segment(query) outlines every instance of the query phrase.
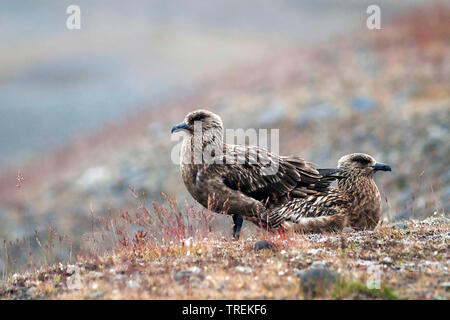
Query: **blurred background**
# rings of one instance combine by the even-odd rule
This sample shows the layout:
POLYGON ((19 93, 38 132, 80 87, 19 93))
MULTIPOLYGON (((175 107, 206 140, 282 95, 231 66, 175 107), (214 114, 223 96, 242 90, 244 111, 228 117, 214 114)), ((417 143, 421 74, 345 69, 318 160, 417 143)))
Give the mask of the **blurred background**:
MULTIPOLYGON (((0 160, 0 240, 33 239, 36 233, 47 233, 50 225, 60 235, 71 237, 75 247, 80 247, 80 236, 89 231, 93 217, 114 217, 124 212, 135 212, 139 204, 130 191, 130 186, 149 203, 153 200, 164 205, 161 192, 177 199, 179 206, 196 205, 183 186, 178 166, 171 162, 170 155, 175 144, 170 135, 172 125, 181 122, 187 112, 197 108, 207 108, 220 114, 227 128, 280 128, 280 154, 295 154, 324 167, 334 166, 342 155, 353 152, 366 152, 393 168, 392 173, 379 175, 376 180, 385 198, 383 205, 384 218, 389 221, 421 217, 450 210, 450 5, 443 1, 367 1, 295 0, 129 1, 20 1, 0 0, 0 160), (381 7, 381 31, 366 28, 367 6, 375 3, 381 7), (68 30, 66 9, 71 3, 81 7, 81 30, 68 30)), ((220 217, 214 222, 229 236, 229 217, 220 217)), ((0 257, 0 269, 5 266, 4 257, 0 257)), ((246 225, 245 232, 251 232, 251 225, 246 225)))

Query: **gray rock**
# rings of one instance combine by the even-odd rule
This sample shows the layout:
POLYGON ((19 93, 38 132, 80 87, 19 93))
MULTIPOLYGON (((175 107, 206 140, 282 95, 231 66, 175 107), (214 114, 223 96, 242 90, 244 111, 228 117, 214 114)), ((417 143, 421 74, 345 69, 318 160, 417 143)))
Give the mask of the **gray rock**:
POLYGON ((265 126, 269 126, 280 122, 285 116, 285 108, 284 104, 280 103, 274 103, 268 108, 260 113, 257 119, 258 124, 265 126))
POLYGON ((402 223, 398 223, 393 226, 394 229, 401 229, 406 230, 408 229, 407 225, 406 225, 402 223))
POLYGON ((13 277, 13 285, 17 287, 25 287, 25 279, 21 276, 17 274, 14 274, 13 277))
POLYGON ((340 278, 337 274, 332 271, 328 269, 323 267, 317 268, 310 268, 305 270, 301 270, 296 273, 300 279, 300 285, 306 298, 313 298, 328 291, 336 282, 340 278))
POLYGON ((357 96, 352 99, 351 104, 355 111, 359 113, 364 113, 370 111, 375 108, 376 108, 376 102, 369 97, 365 96, 357 96))
POLYGON ((296 122, 296 126, 300 128, 312 122, 323 120, 328 118, 336 116, 338 113, 337 109, 333 107, 326 103, 318 103, 307 107, 303 109, 301 113, 296 122))
POLYGON ((88 277, 93 278, 103 278, 104 276, 105 275, 101 272, 94 271, 90 271, 87 275, 88 277))
POLYGON ((254 245, 254 251, 257 251, 267 249, 275 249, 276 247, 277 246, 273 243, 269 242, 265 240, 259 240, 261 241, 257 241, 254 245))

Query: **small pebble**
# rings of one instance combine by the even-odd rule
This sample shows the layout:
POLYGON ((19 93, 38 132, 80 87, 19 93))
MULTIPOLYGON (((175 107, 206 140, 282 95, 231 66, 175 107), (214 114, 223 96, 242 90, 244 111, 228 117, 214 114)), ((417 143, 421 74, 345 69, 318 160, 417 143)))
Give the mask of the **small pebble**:
POLYGON ((245 273, 248 274, 252 273, 253 269, 249 267, 241 266, 237 266, 236 268, 236 272, 237 271, 241 273, 245 273))
POLYGON ((393 262, 392 258, 388 257, 385 257, 383 260, 384 263, 387 264, 392 264, 393 262))
POLYGON ((328 262, 326 261, 314 261, 311 266, 311 268, 325 268, 327 266, 328 262))
POLYGON ((439 285, 439 286, 445 289, 445 291, 450 291, 450 282, 444 282, 439 285))
POLYGON ((336 273, 326 268, 320 267, 322 268, 312 268, 305 270, 298 271, 297 275, 300 279, 300 284, 304 294, 306 298, 313 298, 328 291, 331 287, 335 284, 339 277, 336 273))
POLYGON ((398 223, 394 225, 393 228, 396 229, 400 229, 407 230, 408 228, 406 224, 400 223, 398 223))
POLYGON ((202 280, 206 277, 205 276, 198 267, 191 267, 191 268, 184 270, 179 271, 174 275, 174 279, 177 281, 185 281, 193 279, 197 279, 202 280))
POLYGON ((104 292, 100 290, 98 291, 97 291, 89 295, 88 298, 94 300, 98 299, 102 299, 104 296, 104 292))
POLYGON ((276 245, 270 242, 263 240, 259 240, 261 241, 257 241, 254 245, 254 251, 257 251, 267 249, 275 249, 276 247, 276 245))

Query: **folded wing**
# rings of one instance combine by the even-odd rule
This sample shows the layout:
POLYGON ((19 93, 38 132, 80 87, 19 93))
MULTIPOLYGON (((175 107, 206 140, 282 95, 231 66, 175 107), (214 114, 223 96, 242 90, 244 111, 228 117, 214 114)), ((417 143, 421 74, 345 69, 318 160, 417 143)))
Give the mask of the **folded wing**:
POLYGON ((275 155, 268 152, 264 149, 254 147, 231 145, 224 145, 224 151, 216 163, 205 167, 204 174, 219 176, 227 187, 233 190, 237 190, 247 196, 263 202, 269 207, 283 203, 296 198, 305 198, 311 195, 324 192, 337 177, 338 169, 316 169, 313 163, 306 161, 299 157, 290 156, 288 157, 275 155))

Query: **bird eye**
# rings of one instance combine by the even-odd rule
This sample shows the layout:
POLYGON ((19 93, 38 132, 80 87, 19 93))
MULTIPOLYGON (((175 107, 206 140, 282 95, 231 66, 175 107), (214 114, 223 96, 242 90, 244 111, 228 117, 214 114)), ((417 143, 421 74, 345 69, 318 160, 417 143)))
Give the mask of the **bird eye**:
POLYGON ((203 121, 201 120, 205 119, 206 116, 203 114, 198 114, 194 116, 190 119, 191 124, 192 123, 194 123, 196 121, 203 121))
POLYGON ((369 159, 362 157, 356 157, 358 158, 354 158, 353 161, 358 163, 362 165, 367 165, 371 162, 370 159, 369 159))
POLYGON ((364 159, 362 160, 360 160, 359 163, 363 165, 368 165, 370 162, 370 160, 364 159))

